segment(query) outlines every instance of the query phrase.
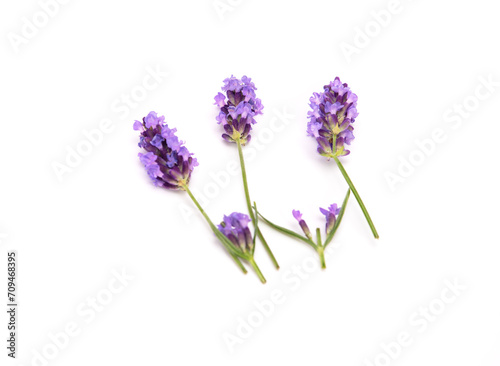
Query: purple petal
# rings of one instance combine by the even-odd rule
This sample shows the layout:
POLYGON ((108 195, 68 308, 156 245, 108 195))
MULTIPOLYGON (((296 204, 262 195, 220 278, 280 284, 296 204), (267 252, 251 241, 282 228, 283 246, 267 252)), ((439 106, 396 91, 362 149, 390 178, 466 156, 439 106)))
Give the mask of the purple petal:
POLYGON ((225 112, 221 111, 220 112, 216 117, 216 118, 218 124, 222 123, 225 124, 227 123, 227 117, 225 112))
POLYGON ((319 132, 317 132, 321 129, 322 125, 321 123, 317 122, 309 122, 307 128, 307 132, 309 136, 312 136, 316 138, 319 137, 319 132))
POLYGON ((159 122, 159 120, 157 116, 157 113, 153 111, 151 111, 145 118, 145 124, 146 128, 149 128, 157 126, 159 122))
POLYGON ((327 113, 336 114, 343 106, 341 103, 337 102, 333 103, 327 102, 325 104, 325 113, 327 113))
POLYGON ((295 219, 300 222, 302 219, 302 215, 300 211, 296 210, 292 210, 292 214, 295 219))
POLYGON ((327 216, 325 215, 328 215, 329 211, 325 209, 321 208, 320 207, 320 211, 323 215, 327 216))
POLYGON ((219 92, 215 97, 215 102, 214 104, 221 108, 225 105, 225 95, 219 92))
POLYGON ((356 103, 358 99, 357 95, 351 91, 349 91, 347 95, 346 103, 356 103))
POLYGON ((144 127, 142 122, 137 120, 136 119, 133 125, 133 129, 135 130, 139 130, 142 131, 144 127))
POLYGON ((138 153, 138 155, 142 164, 147 167, 148 166, 156 162, 157 157, 154 153, 150 152, 149 152, 145 154, 141 153, 138 153))
POLYGON ((347 114, 347 118, 353 119, 357 117, 360 114, 357 111, 356 107, 352 106, 348 109, 347 114))
POLYGON ((164 140, 164 139, 160 134, 156 134, 151 141, 151 145, 152 145, 160 149, 162 148, 162 143, 164 140))
POLYGON ((343 138, 343 140, 346 144, 350 145, 350 144, 355 137, 354 136, 352 130, 348 129, 342 131, 339 136, 343 138))

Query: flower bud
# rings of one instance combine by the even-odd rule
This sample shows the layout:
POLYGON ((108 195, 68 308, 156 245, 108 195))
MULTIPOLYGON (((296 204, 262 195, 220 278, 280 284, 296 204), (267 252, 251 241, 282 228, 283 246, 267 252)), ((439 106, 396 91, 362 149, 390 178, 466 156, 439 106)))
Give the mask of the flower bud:
POLYGON ((302 214, 297 210, 293 210, 292 213, 294 217, 299 223, 300 226, 307 238, 311 239, 312 241, 312 235, 305 221, 305 220, 302 219, 302 214))

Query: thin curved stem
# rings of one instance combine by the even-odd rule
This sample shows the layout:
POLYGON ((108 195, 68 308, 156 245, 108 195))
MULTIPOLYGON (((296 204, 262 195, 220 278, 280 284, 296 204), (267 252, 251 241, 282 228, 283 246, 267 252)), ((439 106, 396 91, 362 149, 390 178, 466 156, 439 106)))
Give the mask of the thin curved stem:
MULTIPOLYGON (((183 185, 183 189, 187 192, 189 196, 202 214, 208 223, 210 227, 214 233, 222 243, 222 240, 217 233, 221 233, 220 232, 210 219, 192 193, 189 189, 187 185, 183 185)), ((238 257, 227 248, 226 248, 236 264, 241 270, 245 275, 247 272, 246 268, 243 265, 238 257)))
POLYGON ((249 260, 249 262, 254 269, 259 278, 264 285, 266 282, 266 280, 259 268, 253 257, 252 256, 249 260))
POLYGON ((354 195, 356 198, 370 227, 375 238, 378 240, 379 236, 376 229, 366 208, 359 194, 353 184, 342 164, 338 158, 337 157, 333 157, 336 163, 354 195))
POLYGON ((316 249, 316 245, 311 239, 304 237, 297 233, 293 231, 277 225, 271 222, 267 219, 259 212, 258 213, 258 214, 264 222, 276 230, 286 235, 293 237, 302 241, 316 249))
POLYGON ((237 144, 240 163, 244 188, 247 207, 248 212, 256 231, 256 233, 265 249, 272 261, 276 268, 279 269, 279 265, 270 248, 263 236, 257 224, 255 216, 252 207, 248 187, 246 170, 245 165, 241 143, 240 139, 237 139, 236 142, 237 144))

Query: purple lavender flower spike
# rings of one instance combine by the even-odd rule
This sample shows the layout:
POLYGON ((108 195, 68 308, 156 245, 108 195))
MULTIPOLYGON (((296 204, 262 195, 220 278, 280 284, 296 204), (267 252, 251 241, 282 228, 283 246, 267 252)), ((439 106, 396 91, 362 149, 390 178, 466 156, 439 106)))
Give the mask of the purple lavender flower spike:
POLYGON ((350 89, 346 83, 342 83, 337 76, 335 80, 324 86, 324 91, 321 93, 314 93, 310 99, 310 103, 311 111, 308 112, 309 121, 307 127, 307 131, 308 135, 314 137, 318 143, 318 153, 329 158, 344 156, 349 154, 349 150, 346 149, 345 145, 350 145, 354 137, 352 125, 358 115, 356 107, 358 97, 350 89))
POLYGON ((340 209, 335 203, 331 205, 330 205, 328 209, 320 208, 320 212, 326 217, 326 232, 327 236, 330 233, 334 226, 336 221, 336 218, 340 211, 340 209))
POLYGON ((244 253, 252 253, 253 249, 253 240, 252 235, 248 226, 251 220, 247 215, 237 212, 233 212, 228 216, 224 216, 223 222, 217 227, 232 243, 244 253))
POLYGON ((251 138, 250 131, 251 133, 252 125, 256 123, 255 116, 262 114, 263 106, 260 99, 256 97, 255 91, 257 89, 249 77, 243 76, 241 80, 233 76, 224 80, 224 84, 222 90, 225 94, 219 92, 214 98, 215 104, 220 108, 220 112, 216 119, 219 124, 222 123, 225 133, 222 135, 223 139, 229 142, 235 142, 239 139, 243 145, 249 142, 251 138))
POLYGON ((165 122, 164 116, 157 116, 156 112, 152 111, 141 121, 135 121, 133 126, 134 130, 140 131, 140 138, 139 147, 144 149, 147 153, 139 153, 138 155, 148 174, 152 180, 155 186, 163 187, 169 189, 179 189, 183 190, 189 182, 194 167, 198 165, 197 161, 187 149, 175 134, 176 129, 170 129, 165 122))
POLYGON ((297 221, 298 221, 301 228, 306 236, 310 239, 312 239, 312 236, 309 228, 305 221, 305 220, 302 219, 302 215, 300 211, 296 210, 292 210, 292 214, 297 221))

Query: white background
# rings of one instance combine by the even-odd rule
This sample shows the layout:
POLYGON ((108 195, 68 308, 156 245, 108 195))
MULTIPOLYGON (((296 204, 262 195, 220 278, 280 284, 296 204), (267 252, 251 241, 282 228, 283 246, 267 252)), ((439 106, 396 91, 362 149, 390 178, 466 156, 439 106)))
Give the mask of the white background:
MULTIPOLYGON (((374 14, 393 9, 388 1, 285 1, 243 0, 217 12, 212 1, 71 1, 54 9, 45 26, 38 1, 3 2, 0 8, 2 129, 0 135, 1 182, 0 211, 2 294, 6 291, 6 250, 19 251, 19 353, 15 365, 161 364, 190 365, 212 362, 222 365, 290 364, 359 365, 499 365, 500 313, 498 250, 498 185, 499 84, 475 105, 480 78, 500 81, 499 23, 496 3, 489 1, 402 1, 383 27, 374 25, 374 14), (309 247, 263 227, 263 231, 282 267, 276 272, 260 245, 255 255, 269 283, 261 285, 254 273, 240 274, 197 213, 185 193, 154 189, 138 160, 137 134, 131 124, 153 109, 164 116, 201 163, 193 174, 191 186, 202 197, 211 192, 203 204, 215 222, 232 211, 246 211, 240 175, 231 175, 224 188, 214 188, 214 177, 223 175, 228 163, 237 159, 236 147, 221 141, 213 98, 229 75, 252 77, 265 107, 247 149, 261 148, 248 159, 249 188, 261 211, 276 222, 299 231, 290 210, 300 209, 311 228, 325 225, 318 208, 341 202, 347 187, 337 167, 315 153, 315 141, 305 135, 309 96, 338 75, 360 98, 351 155, 342 160, 366 204, 381 236, 375 241, 355 200, 351 199, 324 271, 309 268, 319 258, 309 247), (112 121, 112 127, 90 153, 58 180, 53 163, 66 164, 68 151, 87 139, 83 132, 97 129, 104 118, 112 121), (282 300, 241 343, 229 348, 224 336, 241 336, 240 319, 259 318, 255 301, 266 303, 275 291, 282 293, 282 300), (88 298, 105 295, 114 270, 135 277, 98 312, 89 311, 88 298), (120 98, 140 89, 148 68, 168 72, 134 107, 125 107, 120 98), (37 33, 15 48, 11 37, 23 37, 24 20, 39 16, 37 33), (458 282, 467 288, 441 309, 445 281, 458 282), (367 27, 371 35, 349 59, 341 49, 367 27), (400 158, 420 163, 391 187, 387 180, 388 172, 399 176, 400 158), (445 137, 423 156, 414 140, 430 139, 437 128, 445 137), (380 345, 392 343, 402 331, 411 336, 411 346, 394 347, 391 359, 380 345), (426 329, 418 308, 431 305, 439 313, 426 329), (80 334, 66 341, 60 334, 68 324, 75 324, 80 334), (453 107, 468 101, 469 117, 457 119, 453 107), (62 349, 55 349, 49 334, 60 336, 62 349), (276 118, 285 111, 290 116, 286 125, 276 118), (33 356, 45 352, 51 360, 45 363, 33 356), (300 278, 296 269, 308 274, 300 278)), ((7 320, 3 311, 0 328, 4 339, 7 320)), ((1 365, 8 360, 2 340, 1 365)))

